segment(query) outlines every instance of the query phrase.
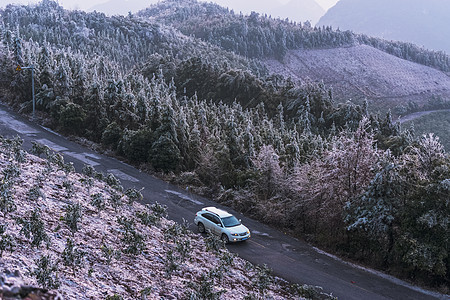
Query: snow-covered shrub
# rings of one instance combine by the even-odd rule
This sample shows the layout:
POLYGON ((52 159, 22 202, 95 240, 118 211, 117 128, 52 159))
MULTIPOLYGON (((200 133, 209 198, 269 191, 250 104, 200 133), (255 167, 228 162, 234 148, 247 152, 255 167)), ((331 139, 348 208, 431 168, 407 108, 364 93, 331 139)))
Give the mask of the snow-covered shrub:
POLYGON ((118 191, 123 191, 123 188, 119 179, 114 176, 114 174, 110 173, 108 173, 104 179, 104 180, 109 186, 118 191))
POLYGON ((182 240, 177 240, 175 249, 179 254, 179 258, 180 262, 184 262, 186 259, 190 257, 191 249, 192 249, 191 244, 189 239, 184 239, 182 240))
POLYGON ((264 264, 263 266, 256 266, 256 270, 257 274, 255 279, 254 282, 255 285, 263 294, 272 282, 273 279, 271 275, 272 271, 268 266, 264 264))
POLYGON ((75 272, 78 268, 82 267, 83 261, 83 257, 85 254, 84 252, 80 250, 74 245, 74 241, 72 239, 68 238, 66 241, 66 245, 64 250, 62 254, 63 264, 72 268, 74 274, 76 273, 75 272))
POLYGON ((98 211, 105 209, 105 202, 104 195, 101 193, 91 194, 91 205, 92 205, 98 209, 98 211))
POLYGON ((93 166, 89 165, 84 165, 82 169, 82 174, 83 174, 89 177, 93 177, 93 176, 95 172, 95 170, 93 166))
POLYGON ((141 253, 145 249, 144 236, 136 232, 134 220, 128 218, 123 216, 119 216, 121 217, 117 217, 117 222, 121 225, 122 235, 121 240, 123 244, 123 248, 122 251, 126 254, 137 255, 141 253))
POLYGON ((78 223, 81 221, 82 217, 82 209, 81 204, 77 203, 73 203, 75 204, 70 204, 65 207, 65 214, 62 219, 69 228, 69 229, 72 233, 73 234, 78 231, 78 223))
POLYGON ((37 208, 32 211, 30 215, 26 218, 17 217, 16 222, 22 226, 20 233, 24 235, 27 239, 32 238, 31 245, 38 248, 42 242, 47 242, 47 249, 50 243, 50 239, 45 230, 43 221, 41 218, 40 210, 37 208))
POLYGON ((165 238, 167 241, 171 240, 175 241, 179 238, 181 238, 185 235, 187 234, 187 228, 181 224, 177 223, 173 223, 173 224, 167 227, 163 230, 165 238))
POLYGON ((62 184, 65 189, 65 195, 66 199, 71 199, 74 194, 74 186, 73 182, 72 182, 68 180, 64 180, 62 184))
POLYGON ((165 210, 163 206, 159 205, 159 203, 155 203, 157 204, 150 205, 146 205, 146 210, 144 211, 140 211, 136 212, 136 216, 141 222, 143 224, 147 226, 153 226, 158 224, 165 213, 165 210))
POLYGON ((58 263, 53 263, 51 258, 48 254, 48 256, 43 256, 39 259, 35 261, 37 268, 33 270, 32 274, 37 280, 40 285, 45 288, 52 289, 57 289, 60 285, 60 281, 56 272, 58 271, 58 263))
POLYGON ((122 195, 115 192, 116 191, 111 191, 111 195, 108 199, 108 200, 111 204, 115 211, 117 211, 117 208, 121 206, 123 204, 122 199, 122 195))
POLYGON ((10 235, 6 233, 7 225, 5 224, 0 224, 0 259, 2 256, 4 251, 6 251, 13 252, 16 246, 16 244, 14 238, 10 235))
POLYGON ((162 205, 157 202, 156 202, 150 206, 151 209, 158 218, 167 217, 167 207, 166 205, 162 205))
POLYGON ((199 280, 200 283, 192 282, 188 282, 187 286, 191 289, 190 293, 188 294, 188 298, 194 300, 208 299, 213 300, 218 300, 225 291, 223 290, 215 291, 214 284, 214 278, 209 277, 208 275, 202 274, 199 280))
POLYGON ((129 200, 129 204, 131 204, 135 201, 141 201, 143 200, 143 196, 140 190, 137 190, 133 188, 129 189, 128 188, 125 192, 125 194, 128 198, 129 200))
POLYGON ((13 190, 12 183, 10 182, 1 181, 0 184, 0 210, 4 213, 8 213, 16 210, 17 209, 13 196, 13 190))
POLYGON ((173 272, 179 269, 180 266, 179 266, 177 257, 174 255, 174 251, 173 249, 169 249, 166 254, 166 256, 164 262, 166 275, 169 279, 171 277, 173 272))
POLYGON ((208 235, 205 239, 206 249, 207 251, 211 251, 217 253, 222 249, 225 248, 225 244, 224 241, 223 241, 215 235, 213 234, 208 234, 208 235))
POLYGON ((9 164, 6 168, 2 170, 3 180, 4 181, 6 182, 13 181, 18 177, 20 176, 21 172, 20 167, 16 164, 9 164))
POLYGON ((228 266, 233 264, 234 258, 236 255, 228 251, 221 251, 220 254, 220 262, 222 265, 226 265, 228 266))
POLYGON ((68 162, 63 165, 63 168, 62 168, 65 173, 66 177, 71 173, 75 171, 75 170, 74 166, 72 162, 68 162))
POLYGON ((86 178, 82 178, 78 180, 86 187, 88 192, 90 192, 90 190, 92 187, 94 183, 93 178, 89 177, 84 177, 86 178))
POLYGON ((106 263, 109 265, 113 258, 119 259, 121 255, 120 252, 120 251, 114 249, 114 247, 103 244, 101 247, 101 250, 102 254, 106 260, 106 263))
POLYGON ((36 201, 40 198, 42 198, 44 201, 46 197, 43 191, 39 186, 40 185, 34 185, 29 191, 28 189, 27 195, 29 200, 36 201))
POLYGON ((324 299, 337 300, 337 297, 334 297, 325 293, 322 288, 318 286, 314 286, 303 284, 304 285, 296 284, 292 284, 291 287, 291 294, 293 295, 297 295, 304 298, 314 300, 322 300, 324 299))
POLYGON ((47 158, 50 152, 50 148, 46 145, 41 144, 35 141, 32 141, 32 147, 30 152, 35 155, 39 157, 44 153, 47 158))
POLYGON ((51 153, 50 154, 47 158, 48 161, 53 164, 57 166, 59 170, 60 169, 63 169, 65 164, 64 161, 64 157, 59 153, 53 153, 55 152, 51 153))

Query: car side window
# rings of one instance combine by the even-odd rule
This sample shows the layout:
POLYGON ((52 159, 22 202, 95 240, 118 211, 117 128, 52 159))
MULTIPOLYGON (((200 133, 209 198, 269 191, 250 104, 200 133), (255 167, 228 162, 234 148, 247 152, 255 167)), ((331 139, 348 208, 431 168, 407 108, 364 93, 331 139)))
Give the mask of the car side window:
POLYGON ((212 219, 213 223, 214 223, 218 225, 221 225, 221 223, 218 217, 214 216, 211 217, 213 217, 213 221, 212 219))
POLYGON ((203 217, 210 221, 214 222, 213 219, 213 215, 212 215, 208 213, 205 213, 201 215, 203 216, 203 217))

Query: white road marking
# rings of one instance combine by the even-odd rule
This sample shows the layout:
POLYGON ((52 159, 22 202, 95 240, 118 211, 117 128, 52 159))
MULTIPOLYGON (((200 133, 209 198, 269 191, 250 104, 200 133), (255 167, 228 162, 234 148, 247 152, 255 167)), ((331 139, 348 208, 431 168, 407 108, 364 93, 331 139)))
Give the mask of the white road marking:
POLYGON ((40 127, 47 131, 52 133, 58 136, 63 137, 62 135, 46 127, 42 126, 40 127))
POLYGON ((111 169, 107 171, 110 173, 111 173, 120 179, 123 180, 134 182, 138 182, 140 181, 136 178, 125 173, 120 170, 116 169, 111 169))
POLYGON ((99 155, 90 153, 82 153, 87 157, 89 157, 95 159, 100 160, 101 158, 99 155))
POLYGON ((292 245, 284 243, 281 244, 281 245, 284 250, 288 252, 290 252, 294 249, 295 249, 292 245))
POLYGON ((63 153, 65 154, 83 162, 84 163, 92 166, 96 166, 100 165, 98 162, 91 160, 86 157, 85 153, 66 152, 65 152, 63 153))
POLYGON ((171 190, 164 190, 168 193, 173 194, 185 200, 191 201, 192 202, 198 205, 203 205, 204 203, 197 200, 193 199, 190 197, 179 192, 178 192, 171 190))
POLYGON ((19 133, 24 134, 31 134, 38 133, 38 131, 32 128, 24 123, 13 118, 6 112, 4 111, 0 111, 0 121, 5 124, 9 128, 14 130, 19 133))
POLYGON ((63 151, 69 150, 66 148, 55 143, 46 139, 40 139, 35 141, 39 142, 41 144, 46 145, 53 150, 58 152, 63 151))
POLYGON ((252 230, 252 233, 257 234, 261 236, 264 236, 269 237, 271 236, 267 233, 260 232, 255 230, 252 230))

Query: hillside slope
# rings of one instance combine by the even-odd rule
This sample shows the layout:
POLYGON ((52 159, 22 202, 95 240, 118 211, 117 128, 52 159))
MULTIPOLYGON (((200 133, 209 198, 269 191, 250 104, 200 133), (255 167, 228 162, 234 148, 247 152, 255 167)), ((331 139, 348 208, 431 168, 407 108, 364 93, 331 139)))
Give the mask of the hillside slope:
MULTIPOLYGON (((200 236, 188 231, 184 226, 164 218, 165 212, 161 205, 146 206, 132 201, 139 199, 139 194, 128 189, 124 194, 111 175, 102 181, 73 172, 70 164, 65 164, 60 155, 49 152, 40 146, 35 148, 47 153, 47 158, 43 159, 26 153, 20 147, 21 141, 0 138, 1 199, 0 204, 0 240, 1 250, 0 271, 8 270, 0 282, 0 295, 13 299, 15 283, 20 280, 14 277, 22 276, 23 283, 50 289, 60 294, 66 299, 104 299, 115 294, 125 299, 193 299, 213 298, 221 294, 221 299, 240 299, 250 294, 281 299, 298 297, 297 293, 291 292, 286 282, 270 276, 267 269, 256 267, 226 251, 217 240, 208 238, 204 241, 200 236)), ((92 176, 96 173, 84 172, 92 176)))
POLYGON ((272 72, 284 74, 303 81, 309 79, 316 81, 322 81, 333 88, 334 98, 339 101, 351 100, 361 104, 366 98, 372 108, 383 110, 406 104, 411 101, 421 105, 428 101, 433 96, 440 96, 444 98, 450 98, 450 79, 449 75, 438 70, 404 60, 368 46, 362 45, 353 47, 317 50, 299 50, 289 51, 283 61, 273 60, 267 60, 267 66, 272 72))
POLYGON ((450 57, 442 51, 431 51, 411 43, 390 41, 361 34, 356 34, 350 31, 334 30, 329 26, 319 27, 313 27, 308 24, 302 24, 280 20, 254 14, 247 16, 236 14, 213 3, 200 3, 194 0, 180 0, 178 1, 164 1, 139 12, 136 16, 149 20, 175 27, 186 35, 196 37, 227 50, 248 57, 264 58, 273 57, 279 59, 283 58, 287 50, 310 49, 324 49, 353 46, 361 44, 368 45, 394 56, 441 70, 446 72, 450 72, 450 57))
POLYGON ((326 14, 320 20, 318 25, 344 29, 392 40, 409 41, 426 47, 431 49, 445 51, 450 54, 450 40, 447 38, 450 34, 450 22, 448 17, 450 13, 450 2, 439 0, 346 0, 340 0, 334 7, 330 8, 326 14))

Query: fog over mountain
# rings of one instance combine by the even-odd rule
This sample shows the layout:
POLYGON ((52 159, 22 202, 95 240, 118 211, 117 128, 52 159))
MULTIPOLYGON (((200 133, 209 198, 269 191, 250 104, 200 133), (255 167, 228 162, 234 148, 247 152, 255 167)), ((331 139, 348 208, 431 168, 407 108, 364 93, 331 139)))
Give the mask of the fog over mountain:
POLYGON ((341 0, 320 19, 318 25, 331 25, 335 28, 339 28, 345 30, 349 29, 357 32, 392 40, 398 40, 412 42, 430 49, 437 50, 443 50, 450 54, 450 20, 448 17, 450 14, 450 1, 434 0, 341 0))
POLYGON ((317 3, 325 10, 327 10, 335 5, 338 1, 339 0, 316 0, 317 3))
POLYGON ((309 20, 314 25, 320 17, 324 15, 325 11, 316 1, 312 0, 291 0, 286 4, 282 6, 275 9, 273 15, 276 17, 286 17, 294 21, 305 21, 309 20))

